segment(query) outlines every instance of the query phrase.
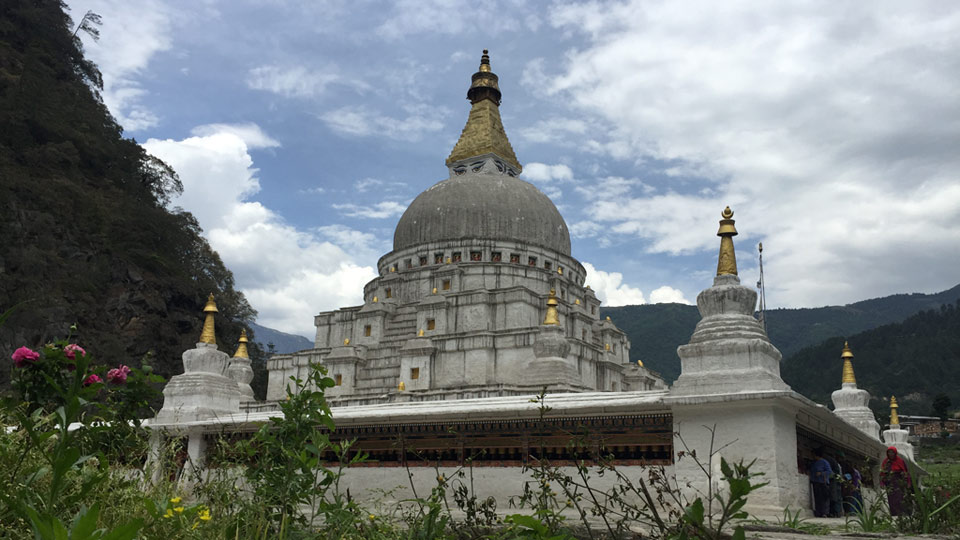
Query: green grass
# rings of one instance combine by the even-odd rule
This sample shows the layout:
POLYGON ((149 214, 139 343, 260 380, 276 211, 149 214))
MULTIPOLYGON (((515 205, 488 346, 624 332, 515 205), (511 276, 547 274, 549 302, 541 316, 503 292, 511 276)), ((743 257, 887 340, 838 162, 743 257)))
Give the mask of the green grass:
POLYGON ((942 444, 940 441, 923 444, 918 448, 919 452, 918 464, 928 472, 929 476, 924 479, 924 484, 928 486, 937 486, 956 485, 960 484, 960 444, 942 444))

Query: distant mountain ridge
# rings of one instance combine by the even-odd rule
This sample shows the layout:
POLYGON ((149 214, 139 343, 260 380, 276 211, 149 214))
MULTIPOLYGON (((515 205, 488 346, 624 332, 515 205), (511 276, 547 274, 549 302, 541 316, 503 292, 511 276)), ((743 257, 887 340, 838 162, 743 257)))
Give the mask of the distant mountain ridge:
MULTIPOLYGON (((938 309, 945 304, 954 304, 960 297, 960 284, 948 290, 932 294, 900 294, 865 300, 843 306, 768 310, 765 315, 768 335, 784 356, 784 365, 789 362, 790 357, 804 348, 819 344, 830 338, 841 336, 849 336, 884 325, 903 321, 913 315, 925 310, 938 309)), ((610 316, 612 321, 627 334, 631 342, 631 361, 642 359, 645 365, 659 372, 669 382, 675 380, 680 370, 679 359, 676 354, 677 347, 688 342, 700 317, 696 306, 680 304, 645 304, 643 305, 601 308, 601 316, 610 316)))
POLYGON ((891 394, 897 396, 903 414, 921 415, 930 414, 933 398, 939 394, 947 394, 954 406, 960 405, 960 300, 912 315, 901 322, 886 325, 849 336, 831 338, 817 345, 805 348, 790 357, 781 367, 782 378, 795 390, 823 404, 830 404, 830 394, 840 386, 842 367, 840 356, 844 341, 848 341, 854 354, 853 365, 858 387, 868 390, 872 397, 871 406, 881 420, 889 415, 888 399, 891 394))
POLYGON ((272 352, 279 354, 286 354, 312 348, 315 344, 304 336, 287 333, 260 325, 255 323, 249 323, 250 328, 254 331, 255 336, 255 340, 265 352, 271 352, 270 343, 274 346, 272 352))

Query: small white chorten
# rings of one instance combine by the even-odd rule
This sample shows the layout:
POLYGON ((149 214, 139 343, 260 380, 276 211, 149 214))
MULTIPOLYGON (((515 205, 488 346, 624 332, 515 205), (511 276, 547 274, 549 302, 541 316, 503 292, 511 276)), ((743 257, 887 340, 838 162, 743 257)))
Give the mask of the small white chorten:
POLYGON ((895 396, 891 396, 890 401, 890 408, 891 408, 889 429, 883 431, 883 439, 886 444, 896 448, 900 456, 911 461, 915 461, 913 446, 908 440, 909 431, 900 428, 898 414, 897 410, 898 406, 895 396))
POLYGON ((240 409, 241 394, 237 381, 225 375, 231 358, 217 348, 214 327, 214 314, 218 312, 212 293, 204 308, 205 320, 201 337, 195 348, 185 351, 182 356, 185 373, 173 376, 163 390, 164 403, 156 418, 157 423, 179 423, 212 418, 238 413, 240 409))
POLYGON ((879 440, 880 425, 876 420, 872 411, 868 406, 870 395, 866 390, 857 388, 852 361, 854 356, 847 342, 845 342, 841 357, 843 361, 842 387, 832 393, 832 401, 835 407, 834 413, 863 432, 875 439, 879 440))

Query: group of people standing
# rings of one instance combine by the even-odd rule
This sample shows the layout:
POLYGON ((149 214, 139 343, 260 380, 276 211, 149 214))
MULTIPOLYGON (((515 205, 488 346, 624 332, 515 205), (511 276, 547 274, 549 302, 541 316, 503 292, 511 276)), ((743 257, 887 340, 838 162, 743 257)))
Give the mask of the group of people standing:
POLYGON ((816 517, 839 517, 857 512, 862 509, 863 503, 861 490, 862 482, 862 476, 858 469, 847 462, 841 463, 837 458, 844 459, 844 453, 838 452, 836 458, 831 455, 826 457, 822 448, 816 448, 814 454, 816 459, 811 466, 809 474, 813 490, 814 502, 814 513, 816 517))
MULTIPOLYGON (((840 517, 857 513, 863 509, 863 501, 861 489, 862 479, 860 471, 850 463, 838 461, 844 459, 844 452, 838 452, 836 456, 826 455, 822 447, 814 450, 815 459, 809 470, 814 502, 814 516, 819 517, 840 517)), ((891 446, 887 449, 880 473, 881 485, 887 493, 890 512, 894 517, 909 511, 909 497, 912 490, 912 482, 906 462, 899 456, 896 448, 891 446)))

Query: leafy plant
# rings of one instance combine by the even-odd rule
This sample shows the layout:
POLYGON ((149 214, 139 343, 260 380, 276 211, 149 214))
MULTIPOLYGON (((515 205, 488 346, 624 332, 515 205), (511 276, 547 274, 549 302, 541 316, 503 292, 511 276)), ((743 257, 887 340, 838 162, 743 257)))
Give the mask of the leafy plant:
POLYGON ((956 504, 960 498, 960 494, 952 495, 948 490, 941 488, 923 488, 914 481, 912 493, 912 511, 897 518, 896 523, 900 531, 924 534, 954 532, 960 531, 960 504, 956 504))
MULTIPOLYGON (((253 497, 269 511, 276 526, 275 533, 282 537, 293 522, 301 526, 310 526, 318 512, 331 517, 336 514, 343 518, 342 510, 351 502, 340 494, 337 488, 341 470, 334 471, 325 466, 325 457, 330 451, 336 454, 341 467, 362 461, 364 455, 350 451, 350 442, 332 443, 328 434, 335 428, 323 391, 336 383, 326 375, 325 367, 311 363, 306 379, 291 377, 294 387, 287 390, 287 399, 279 403, 281 416, 273 417, 260 428, 251 439, 242 445, 247 459, 246 477, 253 489, 253 497), (309 515, 300 510, 304 506, 310 509, 309 515)), ((354 516, 356 512, 351 511, 345 515, 354 516)))
MULTIPOLYGON (((697 539, 719 539, 725 537, 724 528, 734 520, 744 520, 749 516, 743 509, 750 493, 766 485, 766 483, 756 484, 750 480, 760 475, 748 471, 755 461, 745 464, 741 462, 730 465, 721 457, 721 469, 723 477, 728 486, 728 493, 725 497, 722 493, 713 494, 713 498, 719 506, 719 516, 714 520, 710 514, 705 512, 703 501, 698 497, 685 509, 682 520, 684 525, 677 534, 669 536, 678 540, 697 539)), ((737 524, 734 528, 732 540, 742 540, 746 537, 742 525, 737 524)))
MULTIPOLYGON (((9 508, 12 515, 29 522, 37 539, 103 539, 121 540, 134 537, 143 524, 141 520, 133 519, 109 531, 97 527, 100 510, 98 505, 86 506, 83 501, 94 488, 106 481, 109 471, 103 452, 97 450, 87 453, 83 440, 108 427, 109 423, 116 420, 110 409, 96 406, 96 401, 102 392, 109 392, 102 379, 90 369, 91 359, 84 349, 74 344, 64 341, 48 344, 40 353, 21 346, 12 356, 17 369, 14 388, 18 395, 5 401, 4 409, 15 420, 17 427, 24 435, 20 440, 20 458, 11 472, 11 490, 0 493, 0 498, 9 508), (37 463, 25 459, 32 454, 40 457, 37 463), (72 520, 64 521, 65 515, 73 515, 72 520), (92 463, 96 464, 88 469, 83 466, 92 463)), ((126 373, 122 380, 113 379, 116 386, 125 383, 126 373)))
POLYGON ((852 515, 847 517, 846 522, 846 528, 849 530, 851 525, 855 525, 858 530, 865 532, 880 532, 889 530, 893 524, 890 516, 885 509, 885 505, 883 500, 884 494, 881 492, 869 500, 865 500, 864 504, 854 507, 852 515))

